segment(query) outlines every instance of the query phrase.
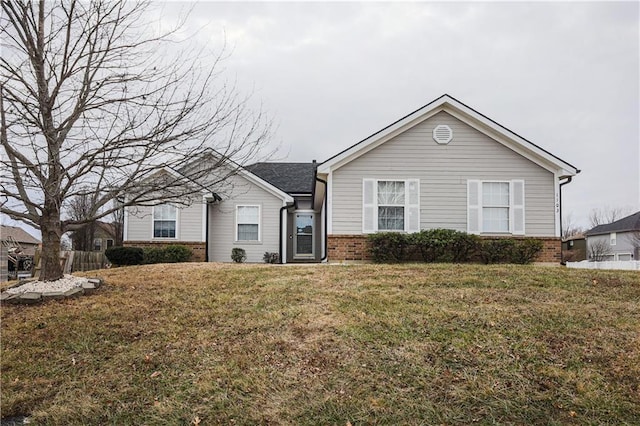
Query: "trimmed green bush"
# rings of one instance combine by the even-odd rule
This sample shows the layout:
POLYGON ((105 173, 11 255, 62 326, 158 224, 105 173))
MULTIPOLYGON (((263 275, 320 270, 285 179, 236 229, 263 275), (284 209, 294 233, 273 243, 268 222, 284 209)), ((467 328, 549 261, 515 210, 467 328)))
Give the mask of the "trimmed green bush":
POLYGON ((115 265, 121 266, 134 265, 138 265, 143 263, 144 256, 142 248, 136 247, 111 247, 105 250, 105 255, 110 262, 115 265))
POLYGON ((271 264, 275 264, 279 262, 279 254, 275 252, 265 252, 263 256, 263 261, 266 263, 271 264))
POLYGON ((243 263, 246 259, 246 252, 244 249, 240 248, 233 248, 232 251, 231 256, 232 260, 236 263, 243 263))
POLYGON ((478 248, 479 240, 477 236, 454 230, 444 229, 431 229, 421 231, 410 236, 411 240, 416 250, 420 252, 422 259, 426 262, 469 262, 478 248))
POLYGON ((379 263, 384 263, 401 262, 407 260, 407 250, 411 245, 410 235, 394 232, 382 232, 384 233, 368 234, 368 240, 370 244, 370 253, 374 262, 379 263))
POLYGON ((186 262, 190 260, 192 253, 190 249, 183 245, 170 245, 163 247, 148 247, 144 249, 144 264, 169 263, 175 263, 186 262))
POLYGON ((485 264, 502 263, 510 263, 513 248, 515 244, 514 240, 507 238, 498 238, 500 239, 482 240, 480 251, 480 257, 485 264))
POLYGON ((165 247, 164 252, 165 257, 163 262, 170 263, 179 263, 186 262, 190 260, 192 256, 192 251, 187 246, 181 245, 170 245, 165 247))
POLYGON ((515 240, 510 259, 512 263, 521 264, 528 264, 534 261, 543 248, 543 242, 532 238, 529 238, 521 240, 515 240))

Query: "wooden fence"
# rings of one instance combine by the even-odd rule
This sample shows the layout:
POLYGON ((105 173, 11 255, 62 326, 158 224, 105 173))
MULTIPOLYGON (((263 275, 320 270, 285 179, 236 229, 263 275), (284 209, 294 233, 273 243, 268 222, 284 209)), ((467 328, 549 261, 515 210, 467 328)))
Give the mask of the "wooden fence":
POLYGON ((87 271, 105 268, 108 261, 103 252, 72 251, 63 251, 61 254, 61 260, 64 259, 64 273, 67 274, 78 271, 87 271))

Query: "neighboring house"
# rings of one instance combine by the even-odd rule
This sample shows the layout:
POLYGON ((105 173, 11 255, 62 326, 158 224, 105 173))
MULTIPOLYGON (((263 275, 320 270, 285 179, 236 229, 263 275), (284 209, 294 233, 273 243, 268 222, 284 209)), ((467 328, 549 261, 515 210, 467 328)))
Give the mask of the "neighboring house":
MULTIPOLYGON (((113 224, 100 221, 96 221, 96 225, 91 243, 90 249, 86 251, 100 252, 104 252, 106 249, 114 246, 116 239, 116 229, 113 224)), ((70 235, 72 246, 72 250, 78 250, 80 245, 77 240, 77 236, 81 238, 81 234, 72 232, 70 235)))
POLYGON ((640 259, 640 211, 633 214, 608 224, 598 225, 585 233, 586 239, 588 260, 619 261, 636 260, 640 259))
POLYGON ((233 191, 223 197, 211 192, 203 192, 188 208, 167 204, 150 207, 127 208, 125 214, 125 245, 145 245, 177 243, 192 246, 196 260, 230 261, 231 249, 237 247, 245 248, 249 262, 260 262, 265 252, 280 252, 282 262, 313 262, 369 259, 366 234, 384 231, 415 232, 422 229, 445 228, 464 231, 489 238, 512 237, 534 237, 543 241, 544 249, 538 261, 561 262, 560 223, 561 188, 580 170, 530 142, 448 95, 444 95, 322 163, 259 163, 242 168, 229 180, 233 191))
POLYGON ((585 260, 587 259, 586 240, 584 233, 578 233, 562 240, 562 245, 563 261, 568 261, 575 262, 585 260))
POLYGON ((41 241, 34 237, 23 229, 19 227, 4 225, 0 225, 0 240, 2 240, 2 245, 9 247, 14 247, 18 245, 22 248, 21 254, 31 256, 35 255, 35 251, 41 243, 41 241))

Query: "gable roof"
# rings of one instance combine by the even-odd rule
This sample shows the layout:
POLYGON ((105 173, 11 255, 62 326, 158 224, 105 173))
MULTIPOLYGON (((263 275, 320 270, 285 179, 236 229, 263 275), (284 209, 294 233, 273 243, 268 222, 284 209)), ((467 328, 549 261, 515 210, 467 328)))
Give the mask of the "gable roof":
POLYGON ((35 245, 40 244, 40 240, 34 237, 23 229, 19 227, 4 225, 0 225, 0 240, 7 240, 11 237, 20 243, 31 244, 35 245))
POLYGON ((318 173, 327 173, 344 165, 439 112, 444 111, 534 162, 544 168, 557 174, 560 178, 573 176, 581 172, 576 167, 554 155, 454 98, 449 95, 445 94, 423 106, 330 158, 318 166, 318 173))
POLYGON ((608 224, 599 225, 586 232, 585 235, 588 236, 603 234, 607 234, 613 232, 640 231, 640 210, 638 212, 608 224))
POLYGON ((250 172, 283 191, 290 194, 311 194, 314 186, 314 181, 315 163, 301 163, 285 162, 281 163, 261 162, 244 167, 250 172))

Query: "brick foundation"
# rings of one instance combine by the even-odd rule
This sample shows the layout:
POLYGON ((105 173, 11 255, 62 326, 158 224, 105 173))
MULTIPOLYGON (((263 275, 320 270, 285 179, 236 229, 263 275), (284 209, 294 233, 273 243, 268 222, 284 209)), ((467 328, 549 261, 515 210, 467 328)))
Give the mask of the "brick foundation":
POLYGON ((171 242, 167 241, 125 241, 122 245, 129 247, 138 247, 142 248, 155 247, 165 247, 171 245, 180 245, 188 247, 192 252, 192 256, 190 261, 195 262, 205 262, 205 254, 206 250, 204 242, 191 242, 175 241, 171 242))
MULTIPOLYGON (((328 259, 330 262, 341 261, 370 261, 369 246, 366 235, 328 235, 328 259)), ((535 237, 543 242, 543 248, 535 262, 552 263, 560 263, 561 259, 561 242, 560 238, 550 237, 535 237)), ((481 237, 484 238, 496 239, 502 237, 481 237)), ((508 237, 511 238, 524 238, 522 237, 508 237)))

